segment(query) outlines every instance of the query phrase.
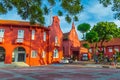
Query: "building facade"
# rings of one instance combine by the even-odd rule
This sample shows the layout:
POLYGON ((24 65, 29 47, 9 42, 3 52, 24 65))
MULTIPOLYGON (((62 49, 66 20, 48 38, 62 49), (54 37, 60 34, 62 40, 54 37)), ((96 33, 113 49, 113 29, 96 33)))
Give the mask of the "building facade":
POLYGON ((30 23, 26 22, 18 21, 2 20, 0 20, 0 61, 2 61, 7 64, 11 64, 13 62, 24 62, 31 66, 41 65, 43 64, 47 64, 48 60, 47 61, 47 57, 49 50, 49 44, 48 46, 49 40, 49 29, 42 26, 36 24, 36 25, 31 26, 30 23))
MULTIPOLYGON (((94 49, 94 45, 92 44, 90 44, 90 47, 89 52, 93 54, 94 54, 94 51, 96 51, 96 54, 99 55, 100 51, 102 51, 104 48, 104 55, 109 57, 109 58, 113 57, 113 56, 116 52, 120 52, 120 38, 113 38, 113 39, 107 42, 104 42, 103 45, 105 45, 101 47, 100 43, 98 43, 98 50, 96 50, 94 49)), ((82 41, 82 45, 83 44, 86 42, 82 41)))
POLYGON ((56 16, 53 17, 53 22, 52 23, 49 27, 50 31, 49 32, 50 37, 49 35, 49 60, 50 62, 48 63, 56 63, 60 61, 62 59, 63 55, 63 48, 62 50, 63 46, 62 43, 64 42, 62 41, 63 35, 62 31, 60 27, 60 21, 58 17, 56 16))
POLYGON ((77 61, 82 60, 82 56, 85 54, 88 54, 88 50, 82 47, 81 48, 81 43, 78 38, 77 32, 76 32, 74 23, 73 22, 72 27, 70 31, 71 32, 65 33, 63 35, 63 51, 64 57, 68 58, 72 58, 74 60, 79 60, 77 61))
POLYGON ((74 24, 72 24, 72 28, 70 32, 68 33, 63 33, 60 27, 60 21, 58 17, 54 15, 53 20, 53 21, 51 25, 47 27, 37 24, 32 25, 28 22, 19 21, 5 20, 0 20, 0 62, 4 62, 6 64, 10 64, 14 62, 23 62, 29 65, 30 66, 34 66, 45 65, 58 62, 64 57, 71 57, 74 59, 81 60, 81 55, 82 53, 86 53, 88 52, 87 49, 83 48, 80 43, 76 32, 74 24))

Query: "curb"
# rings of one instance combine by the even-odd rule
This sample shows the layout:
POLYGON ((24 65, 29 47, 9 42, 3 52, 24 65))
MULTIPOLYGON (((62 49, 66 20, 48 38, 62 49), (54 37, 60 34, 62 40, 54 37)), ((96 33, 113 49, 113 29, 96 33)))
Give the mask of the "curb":
POLYGON ((120 66, 117 66, 116 69, 120 69, 120 66))
POLYGON ((103 68, 110 68, 110 66, 105 65, 103 66, 101 67, 103 68))
POLYGON ((89 65, 63 65, 66 66, 74 66, 84 68, 105 68, 116 69, 120 69, 120 66, 116 66, 106 65, 93 65, 95 66, 89 65))
POLYGON ((62 67, 67 66, 71 66, 69 67, 73 66, 71 67, 75 66, 74 67, 87 68, 107 68, 116 69, 120 69, 120 66, 108 65, 93 65, 89 64, 85 65, 81 64, 83 65, 77 64, 78 65, 74 64, 59 64, 56 66, 64 66, 62 67))
POLYGON ((107 68, 116 69, 120 69, 120 66, 109 66, 105 65, 101 67, 103 68, 107 68))

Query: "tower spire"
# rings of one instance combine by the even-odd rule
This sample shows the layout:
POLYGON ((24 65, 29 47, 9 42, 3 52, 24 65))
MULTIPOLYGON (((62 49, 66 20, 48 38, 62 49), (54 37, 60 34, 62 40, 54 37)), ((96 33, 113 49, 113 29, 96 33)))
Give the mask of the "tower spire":
POLYGON ((73 21, 72 25, 72 29, 75 29, 75 26, 73 21))

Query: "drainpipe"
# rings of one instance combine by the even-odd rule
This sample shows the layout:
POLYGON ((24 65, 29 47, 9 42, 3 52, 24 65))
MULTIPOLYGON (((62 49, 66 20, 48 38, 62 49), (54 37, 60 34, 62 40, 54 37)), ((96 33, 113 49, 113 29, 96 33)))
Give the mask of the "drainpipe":
POLYGON ((47 32, 48 36, 48 41, 47 39, 48 43, 47 45, 48 49, 47 47, 48 51, 47 60, 47 64, 51 63, 49 61, 49 60, 51 56, 50 55, 50 41, 49 43, 50 40, 49 31, 47 32))
MULTIPOLYGON (((31 48, 32 44, 31 41, 32 35, 31 36, 32 32, 32 31, 30 28, 30 47, 29 58, 29 65, 31 68, 30 58, 31 60, 30 56, 31 58, 31 48)), ((31 26, 29 27, 31 28, 31 26)))

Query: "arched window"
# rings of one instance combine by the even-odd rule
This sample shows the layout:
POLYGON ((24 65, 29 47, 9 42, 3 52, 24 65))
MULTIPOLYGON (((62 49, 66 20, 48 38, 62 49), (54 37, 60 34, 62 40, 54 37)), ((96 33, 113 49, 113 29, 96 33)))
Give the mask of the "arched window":
POLYGON ((58 54, 58 50, 56 48, 54 51, 53 58, 58 58, 60 56, 58 54))
POLYGON ((42 58, 45 58, 46 54, 45 51, 42 51, 42 58))
POLYGON ((25 48, 21 47, 16 47, 13 52, 12 55, 12 61, 15 62, 25 62, 26 60, 26 53, 25 48))
POLYGON ((4 62, 5 60, 5 49, 2 47, 0 47, 0 62, 4 62))

